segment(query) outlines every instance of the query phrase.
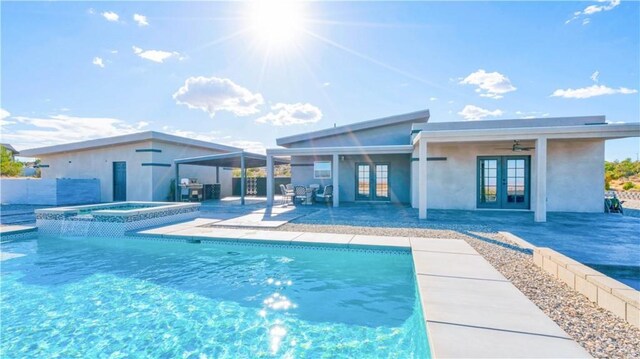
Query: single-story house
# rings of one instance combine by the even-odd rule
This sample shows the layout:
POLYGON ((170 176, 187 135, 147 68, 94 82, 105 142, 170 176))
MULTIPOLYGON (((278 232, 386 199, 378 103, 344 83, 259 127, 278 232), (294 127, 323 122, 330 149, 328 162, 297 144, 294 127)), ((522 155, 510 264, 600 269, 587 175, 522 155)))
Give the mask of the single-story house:
POLYGON ((137 133, 46 147, 24 150, 20 156, 40 158, 41 178, 46 179, 64 178, 83 179, 100 179, 100 197, 102 202, 121 201, 165 201, 169 199, 171 180, 178 178, 195 178, 199 183, 206 184, 221 183, 221 197, 231 196, 232 186, 232 172, 229 168, 223 167, 194 165, 187 163, 180 164, 178 173, 176 161, 202 156, 242 153, 242 149, 214 143, 186 138, 153 131, 137 133))
MULTIPOLYGON (((602 116, 429 123, 430 113, 425 110, 416 112, 351 124, 277 139, 277 144, 283 147, 267 149, 267 188, 272 190, 273 158, 290 157, 292 185, 333 185, 333 206, 339 206, 339 202, 390 202, 409 203, 418 210, 420 219, 427 218, 427 209, 494 209, 534 211, 536 221, 545 222, 547 211, 603 212, 604 170, 604 142, 609 139, 640 136, 640 123, 626 124, 608 124, 602 116)), ((267 196, 268 205, 273 203, 273 189, 267 196)))

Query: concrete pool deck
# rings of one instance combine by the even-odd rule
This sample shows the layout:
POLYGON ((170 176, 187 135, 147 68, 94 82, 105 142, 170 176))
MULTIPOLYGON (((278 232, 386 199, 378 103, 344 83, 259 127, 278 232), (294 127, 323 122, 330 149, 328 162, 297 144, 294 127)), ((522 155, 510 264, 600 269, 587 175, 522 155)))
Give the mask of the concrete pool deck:
POLYGON ((413 258, 417 282, 430 344, 433 355, 438 358, 455 357, 525 357, 529 358, 560 357, 590 357, 590 355, 465 241, 457 239, 438 239, 301 232, 272 231, 256 229, 219 228, 209 226, 219 221, 215 219, 198 219, 188 222, 131 233, 135 236, 168 238, 188 241, 199 240, 222 240, 236 242, 256 242, 277 243, 283 245, 327 245, 357 248, 368 248, 410 250, 413 258))

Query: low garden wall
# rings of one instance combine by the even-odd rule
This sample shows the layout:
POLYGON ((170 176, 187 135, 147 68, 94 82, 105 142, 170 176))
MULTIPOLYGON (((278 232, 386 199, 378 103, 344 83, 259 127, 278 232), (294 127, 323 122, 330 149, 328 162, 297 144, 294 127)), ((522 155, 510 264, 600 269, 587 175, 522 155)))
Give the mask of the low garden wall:
POLYGON ((549 248, 542 248, 536 247, 533 251, 533 258, 536 265, 557 279, 565 283, 573 289, 584 295, 600 307, 608 310, 636 327, 640 327, 640 292, 583 264, 553 250, 549 248))
POLYGON ((100 183, 99 179, 68 179, 64 178, 54 179, 14 178, 2 178, 0 181, 0 203, 5 204, 51 205, 55 206, 77 204, 88 204, 99 203, 101 198, 100 183))

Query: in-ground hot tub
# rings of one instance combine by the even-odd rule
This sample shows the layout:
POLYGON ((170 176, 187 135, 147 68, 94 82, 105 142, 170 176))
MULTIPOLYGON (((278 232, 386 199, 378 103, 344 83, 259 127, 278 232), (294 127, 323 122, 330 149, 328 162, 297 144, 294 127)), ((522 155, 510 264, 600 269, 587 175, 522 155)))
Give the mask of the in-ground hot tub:
POLYGON ((198 216, 200 203, 145 202, 117 202, 103 204, 50 208, 36 210, 36 224, 40 233, 59 236, 85 236, 89 235, 110 236, 123 236, 126 232, 143 228, 192 219, 198 216))

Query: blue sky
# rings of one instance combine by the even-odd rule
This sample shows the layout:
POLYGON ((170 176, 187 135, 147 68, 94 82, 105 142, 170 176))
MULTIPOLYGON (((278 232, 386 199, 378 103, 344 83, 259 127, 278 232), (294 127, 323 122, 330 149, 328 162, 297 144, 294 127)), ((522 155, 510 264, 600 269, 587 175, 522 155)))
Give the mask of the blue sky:
MULTIPOLYGON (((2 35, 1 74, 2 141, 21 149, 146 130, 155 130, 243 147, 255 151, 274 146, 278 137, 428 108, 433 122, 512 118, 605 115, 610 122, 638 122, 640 118, 640 2, 519 2, 285 3, 127 2, 1 2, 2 35)), ((637 158, 640 146, 638 138, 608 142, 606 159, 637 158)))

